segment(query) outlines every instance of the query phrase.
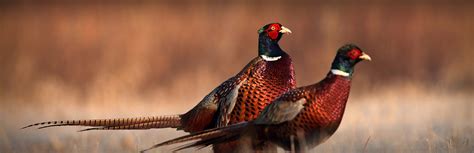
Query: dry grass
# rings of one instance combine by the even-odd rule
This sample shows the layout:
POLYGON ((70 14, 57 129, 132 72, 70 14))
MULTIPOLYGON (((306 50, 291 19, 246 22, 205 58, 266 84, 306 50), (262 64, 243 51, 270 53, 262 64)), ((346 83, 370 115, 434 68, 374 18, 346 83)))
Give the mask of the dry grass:
MULTIPOLYGON (((333 137, 312 151, 340 153, 349 152, 364 152, 368 153, 391 152, 467 152, 474 150, 472 141, 474 137, 474 117, 472 99, 473 95, 442 92, 423 89, 412 86, 395 87, 379 88, 379 91, 370 91, 375 96, 351 97, 341 126, 333 137)), ((81 128, 56 128, 41 130, 30 129, 24 130, 18 129, 26 124, 41 120, 54 119, 77 119, 107 117, 119 117, 177 113, 182 112, 191 106, 181 107, 172 104, 164 105, 152 104, 152 107, 130 107, 124 102, 117 102, 117 104, 106 109, 102 109, 101 105, 86 105, 88 106, 59 104, 49 109, 33 109, 29 107, 19 107, 15 105, 9 105, 3 107, 0 115, 8 118, 2 118, 0 134, 0 149, 9 152, 136 152, 159 142, 185 134, 171 129, 140 131, 100 131, 77 133, 81 128), (66 109, 56 110, 62 107, 66 109)), ((165 147, 154 151, 168 151, 173 147, 165 147)), ((203 152, 209 151, 208 147, 203 152)))
MULTIPOLYGON (((294 32, 281 40, 282 47, 293 57, 299 86, 319 81, 327 71, 335 49, 345 42, 355 42, 373 57, 373 62, 360 64, 357 68, 351 96, 342 125, 333 137, 313 151, 327 152, 472 152, 474 132, 473 96, 474 90, 473 47, 474 35, 473 2, 458 2, 454 3, 421 1, 413 2, 405 1, 391 2, 387 1, 355 3, 348 1, 338 3, 332 2, 243 2, 221 3, 197 2, 190 6, 185 3, 141 1, 135 3, 123 1, 119 3, 104 2, 34 3, 2 2, 0 6, 0 152, 135 152, 151 145, 185 133, 172 130, 126 131, 76 133, 77 128, 65 128, 41 130, 19 130, 23 125, 44 120, 144 116, 180 113, 189 109, 215 86, 235 73, 252 58, 256 55, 256 30, 267 22, 279 21, 294 32)), ((162 148, 165 153, 170 148, 162 148)))

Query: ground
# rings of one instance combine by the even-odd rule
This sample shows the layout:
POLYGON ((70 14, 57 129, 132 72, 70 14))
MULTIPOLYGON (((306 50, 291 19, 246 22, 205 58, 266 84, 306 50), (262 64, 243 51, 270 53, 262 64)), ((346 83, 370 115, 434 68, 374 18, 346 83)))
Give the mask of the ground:
MULTIPOLYGON (((350 152, 370 152, 377 153, 384 152, 388 153, 393 152, 472 152, 474 148, 474 117, 472 100, 474 95, 459 93, 451 93, 436 89, 424 89, 411 85, 406 85, 401 87, 390 87, 367 93, 363 96, 351 95, 341 126, 333 136, 324 143, 310 151, 313 152, 343 153, 350 152)), ((120 101, 113 105, 105 104, 72 105, 60 104, 46 105, 49 109, 36 109, 41 107, 29 107, 8 105, 0 108, 1 113, 0 132, 0 150, 7 152, 137 152, 152 145, 186 133, 171 129, 158 129, 143 131, 107 131, 75 132, 83 128, 70 127, 64 128, 53 128, 40 130, 32 129, 19 129, 23 126, 37 121, 60 119, 76 119, 110 117, 127 117, 145 115, 157 115, 179 113, 189 108, 171 105, 152 104, 153 107, 134 106, 130 107, 120 101)), ((150 152, 169 152, 174 146, 155 149, 150 152)), ((209 152, 211 148, 206 148, 198 152, 209 152)), ((192 148, 183 152, 195 152, 192 148)))

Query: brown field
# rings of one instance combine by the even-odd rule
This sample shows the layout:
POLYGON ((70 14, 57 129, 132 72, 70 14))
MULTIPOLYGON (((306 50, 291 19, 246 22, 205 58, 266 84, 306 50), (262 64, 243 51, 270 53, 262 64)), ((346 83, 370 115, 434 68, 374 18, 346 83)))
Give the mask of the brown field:
MULTIPOLYGON (((347 42, 357 43, 372 57, 373 61, 359 64, 355 73, 352 91, 343 121, 337 132, 325 143, 310 151, 314 152, 361 153, 424 152, 435 153, 442 152, 457 153, 474 152, 474 17, 474 2, 460 1, 449 2, 439 1, 373 1, 357 2, 345 1, 337 2, 325 1, 315 2, 299 1, 295 2, 275 1, 196 2, 150 1, 87 2, 75 1, 56 3, 44 1, 35 3, 21 2, 0 2, 0 152, 136 152, 152 145, 186 133, 168 129, 137 131, 112 131, 74 132, 82 128, 69 127, 40 130, 32 129, 20 130, 21 127, 31 123, 49 120, 129 117, 173 114, 187 111, 218 84, 236 73, 257 54, 257 30, 266 23, 277 21, 294 31, 290 36, 284 36, 280 44, 293 58, 299 87, 319 81, 327 72, 337 48, 347 42)), ((172 146, 153 150, 157 152, 169 152, 172 146)), ((210 152, 209 147, 200 152, 210 152)))

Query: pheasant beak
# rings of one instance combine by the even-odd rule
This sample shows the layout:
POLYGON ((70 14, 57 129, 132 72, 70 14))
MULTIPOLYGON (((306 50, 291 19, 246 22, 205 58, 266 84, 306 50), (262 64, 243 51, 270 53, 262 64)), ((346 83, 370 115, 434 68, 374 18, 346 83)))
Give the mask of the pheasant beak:
POLYGON ((367 54, 366 53, 362 53, 362 54, 363 55, 359 56, 359 59, 370 61, 371 61, 371 57, 367 54))
POLYGON ((292 33, 291 30, 283 26, 281 26, 281 30, 279 32, 284 34, 288 34, 292 33))

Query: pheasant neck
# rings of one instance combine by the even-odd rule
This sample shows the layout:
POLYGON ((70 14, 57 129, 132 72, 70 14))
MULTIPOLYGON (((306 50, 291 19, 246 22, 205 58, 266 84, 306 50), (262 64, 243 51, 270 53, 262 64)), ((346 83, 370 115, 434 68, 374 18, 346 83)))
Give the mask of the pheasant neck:
POLYGON ((356 64, 354 61, 348 60, 343 57, 337 55, 333 62, 331 66, 331 70, 330 73, 337 75, 351 78, 353 73, 354 73, 354 65, 356 64))
POLYGON ((261 66, 265 68, 262 69, 264 75, 263 77, 268 80, 270 80, 275 83, 278 82, 283 84, 288 85, 289 88, 295 88, 296 84, 295 79, 294 69, 291 58, 288 54, 284 53, 283 53, 277 61, 271 62, 262 62, 265 63, 261 66))
POLYGON ((351 74, 337 69, 331 69, 330 73, 334 74, 332 75, 337 75, 345 77, 350 77, 351 74))
POLYGON ((319 94, 323 96, 320 97, 323 103, 318 104, 323 110, 323 111, 328 113, 328 118, 327 123, 332 123, 340 121, 342 118, 349 95, 350 91, 351 79, 347 77, 330 73, 321 83, 322 87, 320 91, 324 93, 319 94))
POLYGON ((282 55, 284 55, 285 54, 278 44, 278 41, 273 40, 271 39, 267 36, 260 36, 259 39, 259 54, 264 60, 269 61, 275 61, 280 59, 282 55))

